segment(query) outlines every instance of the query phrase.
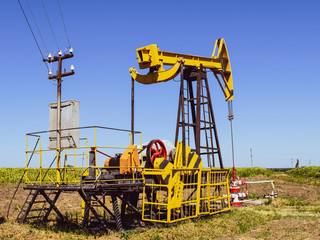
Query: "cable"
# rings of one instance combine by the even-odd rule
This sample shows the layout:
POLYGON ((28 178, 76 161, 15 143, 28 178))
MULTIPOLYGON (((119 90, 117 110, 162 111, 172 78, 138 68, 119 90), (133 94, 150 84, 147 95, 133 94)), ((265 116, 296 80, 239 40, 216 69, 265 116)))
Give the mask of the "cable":
POLYGON ((231 134, 232 151, 232 158, 233 164, 233 168, 235 167, 234 154, 234 149, 233 134, 232 121, 234 118, 233 112, 233 108, 232 101, 228 101, 228 109, 229 113, 228 118, 230 122, 231 134))
POLYGON ((28 0, 26 0, 28 7, 33 18, 33 19, 38 31, 43 44, 47 52, 48 55, 49 52, 45 43, 42 35, 38 25, 36 21, 33 13, 29 4, 28 0))
POLYGON ((65 32, 69 46, 70 49, 71 47, 69 39, 67 32, 66 27, 62 13, 60 5, 59 0, 57 0, 57 1, 59 8, 60 13, 64 27, 65 32))
POLYGON ((231 135, 232 150, 232 155, 233 167, 235 167, 234 154, 234 147, 233 138, 233 134, 232 121, 230 120, 231 135))
POLYGON ((43 0, 41 0, 43 8, 47 18, 51 31, 55 42, 58 49, 59 51, 60 49, 57 42, 53 29, 51 23, 49 19, 49 17, 46 10, 43 0))
MULTIPOLYGON (((24 10, 21 4, 20 0, 18 0, 18 2, 22 11, 26 21, 28 25, 33 37, 36 44, 43 60, 44 56, 38 43, 38 41, 37 41, 33 31, 28 20, 24 10)), ((45 62, 47 69, 49 70, 47 63, 45 62)))

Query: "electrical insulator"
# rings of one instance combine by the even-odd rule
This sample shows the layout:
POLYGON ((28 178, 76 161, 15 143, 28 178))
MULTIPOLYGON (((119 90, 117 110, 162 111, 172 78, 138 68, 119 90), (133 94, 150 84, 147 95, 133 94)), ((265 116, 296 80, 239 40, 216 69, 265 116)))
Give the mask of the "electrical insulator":
POLYGON ((71 70, 73 73, 74 69, 74 65, 71 65, 71 70))
POLYGON ((48 75, 51 76, 52 74, 52 72, 50 68, 48 71, 48 75))
POLYGON ((62 56, 62 51, 60 49, 58 54, 60 55, 58 56, 62 56))
POLYGON ((74 48, 70 47, 69 52, 72 53, 73 53, 73 49, 74 48))
POLYGON ((48 53, 48 59, 51 59, 52 58, 51 53, 48 53))

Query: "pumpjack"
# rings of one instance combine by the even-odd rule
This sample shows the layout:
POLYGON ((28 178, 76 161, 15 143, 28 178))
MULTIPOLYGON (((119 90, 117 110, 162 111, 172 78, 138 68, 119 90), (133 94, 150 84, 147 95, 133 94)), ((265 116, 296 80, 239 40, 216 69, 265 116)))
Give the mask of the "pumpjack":
MULTIPOLYGON (((211 57, 205 57, 160 51, 156 44, 136 49, 140 69, 148 69, 149 73, 142 75, 138 73, 136 69, 130 68, 132 91, 131 130, 118 129, 95 126, 78 128, 81 129, 94 129, 94 143, 83 147, 76 147, 49 149, 58 153, 56 159, 63 159, 62 153, 67 160, 68 152, 73 151, 76 158, 76 151, 80 149, 88 150, 88 164, 85 168, 69 167, 66 163, 63 168, 57 160, 57 168, 51 168, 52 164, 47 168, 29 168, 30 161, 35 153, 42 154, 45 150, 39 146, 40 134, 50 132, 46 131, 27 134, 27 137, 36 137, 38 141, 33 149, 25 152, 31 158, 26 164, 26 184, 25 189, 31 191, 17 218, 22 223, 29 218, 39 196, 43 197, 42 202, 48 206, 43 205, 38 217, 44 220, 48 219, 50 212, 55 211, 60 219, 64 220, 63 216, 56 206, 56 202, 62 192, 76 191, 83 200, 82 223, 83 227, 99 226, 107 231, 113 223, 120 232, 132 217, 143 221, 163 223, 170 223, 201 216, 214 214, 230 210, 229 186, 228 177, 229 170, 224 169, 210 94, 207 76, 207 71, 211 71, 218 82, 227 102, 233 102, 233 85, 230 61, 224 39, 217 39, 211 57), (134 81, 144 84, 153 84, 171 80, 180 75, 180 85, 179 100, 175 138, 175 151, 171 152, 170 158, 164 143, 160 140, 156 139, 143 146, 140 133, 134 129, 134 81), (125 148, 124 152, 110 156, 104 152, 109 148, 96 143, 96 133, 97 129, 131 133, 131 144, 125 148), (134 134, 140 134, 140 146, 134 144, 134 134), (99 166, 97 158, 107 156, 103 166, 99 166), (166 71, 164 66, 172 66, 166 71), (29 174, 35 170, 38 174, 29 174), (145 149, 146 157, 142 156, 145 149)), ((73 129, 58 129, 60 135, 73 129)))

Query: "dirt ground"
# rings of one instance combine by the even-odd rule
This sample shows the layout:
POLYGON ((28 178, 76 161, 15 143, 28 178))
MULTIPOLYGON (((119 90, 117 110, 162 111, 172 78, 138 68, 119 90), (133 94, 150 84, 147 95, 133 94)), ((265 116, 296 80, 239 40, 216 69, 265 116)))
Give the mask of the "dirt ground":
MULTIPOLYGON (((320 204, 320 192, 319 194, 320 187, 303 184, 294 183, 278 179, 277 175, 271 177, 259 176, 251 178, 245 178, 242 180, 248 181, 271 180, 275 180, 275 192, 277 192, 279 196, 291 198, 303 199, 306 203, 315 204, 320 204)), ((263 184, 249 184, 249 194, 256 194, 262 196, 265 194, 270 194, 271 186, 268 182, 263 184)), ((279 177, 283 175, 279 174, 279 177)))
MULTIPOLYGON (((59 210, 64 213, 70 213, 81 212, 81 199, 78 193, 63 192, 65 193, 61 194, 56 204, 59 210)), ((17 185, 9 184, 7 185, 0 185, 0 216, 7 216, 7 209, 16 187, 17 185)), ((19 209, 23 204, 29 192, 20 187, 11 206, 9 215, 9 219, 15 219, 19 213, 19 209)))
MULTIPOLYGON (((285 217, 281 219, 268 222, 264 225, 251 229, 245 234, 238 236, 231 236, 223 237, 223 239, 235 239, 239 240, 250 239, 297 239, 301 240, 308 239, 320 239, 320 187, 289 182, 279 179, 275 176, 268 178, 264 176, 258 176, 251 178, 242 178, 246 181, 254 181, 275 179, 275 191, 279 197, 273 201, 270 207, 272 211, 285 217), (289 202, 294 199, 293 203, 289 202)), ((271 192, 270 184, 249 184, 249 194, 256 196, 262 196, 271 192)), ((249 203, 247 207, 251 207, 249 203)))
MULTIPOLYGON (((279 197, 271 202, 270 205, 262 204, 260 208, 252 204, 247 204, 247 208, 254 208, 262 214, 275 214, 282 215, 282 218, 270 221, 264 224, 250 229, 243 234, 225 236, 221 239, 314 239, 320 239, 320 187, 289 182, 279 179, 273 176, 268 179, 275 179, 276 188, 275 189, 279 197)), ((20 208, 24 202, 28 192, 20 188, 11 207, 9 218, 2 225, 0 221, 0 239, 6 239, 11 235, 7 232, 13 232, 12 239, 26 238, 31 239, 41 239, 45 238, 62 239, 70 239, 67 233, 64 237, 50 236, 51 232, 41 231, 36 233, 20 224, 15 223, 14 220, 18 214, 20 208), (21 235, 23 231, 25 235, 21 235)), ((63 193, 57 202, 57 206, 62 213, 72 215, 80 218, 81 214, 81 199, 78 193, 63 193)), ((0 219, 6 218, 8 205, 15 189, 15 185, 9 184, 7 185, 0 185, 0 219)), ((254 198, 259 198, 264 201, 262 196, 271 192, 271 184, 249 184, 249 194, 254 198)), ((244 178, 243 180, 251 181, 256 180, 267 180, 267 177, 259 176, 252 178, 244 178)), ((105 237, 89 236, 82 236, 73 238, 74 239, 85 239, 90 238, 105 239, 105 237)), ((121 236, 119 235, 110 235, 109 239, 116 239, 121 236)))
POLYGON ((238 236, 227 236, 218 239, 221 240, 242 240, 265 239, 278 239, 289 240, 293 239, 298 240, 311 240, 320 239, 320 227, 319 229, 320 219, 309 219, 293 218, 289 218, 285 219, 275 220, 270 222, 262 226, 252 229, 245 234, 238 236))

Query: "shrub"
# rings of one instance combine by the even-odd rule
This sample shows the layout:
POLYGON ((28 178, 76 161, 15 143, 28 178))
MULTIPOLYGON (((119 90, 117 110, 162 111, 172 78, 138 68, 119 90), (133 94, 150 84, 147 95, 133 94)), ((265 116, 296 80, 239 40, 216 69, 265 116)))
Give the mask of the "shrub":
MULTIPOLYGON (((253 177, 258 175, 269 176, 273 174, 273 172, 271 170, 264 168, 253 167, 255 168, 236 168, 236 176, 239 177, 253 177)), ((232 169, 230 169, 229 176, 231 179, 232 177, 232 169)))
POLYGON ((307 167, 295 168, 286 172, 289 175, 295 177, 303 177, 316 178, 320 178, 320 167, 316 167, 314 166, 312 167, 307 167))
POLYGON ((296 198, 289 198, 285 203, 286 206, 297 206, 299 207, 304 206, 306 205, 303 200, 300 200, 296 198))

